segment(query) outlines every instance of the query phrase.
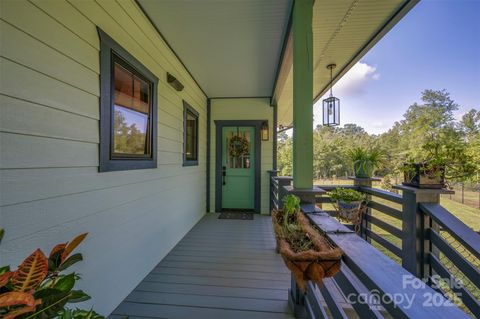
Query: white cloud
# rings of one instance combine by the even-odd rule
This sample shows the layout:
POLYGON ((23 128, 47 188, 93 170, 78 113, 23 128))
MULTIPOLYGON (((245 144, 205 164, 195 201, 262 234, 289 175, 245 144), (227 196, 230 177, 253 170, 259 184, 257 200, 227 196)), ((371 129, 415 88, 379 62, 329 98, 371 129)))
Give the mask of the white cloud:
POLYGON ((376 67, 370 65, 362 62, 358 62, 335 84, 334 89, 334 95, 341 97, 348 97, 361 95, 365 93, 365 87, 369 81, 373 80, 377 80, 380 78, 380 74, 377 71, 376 67))

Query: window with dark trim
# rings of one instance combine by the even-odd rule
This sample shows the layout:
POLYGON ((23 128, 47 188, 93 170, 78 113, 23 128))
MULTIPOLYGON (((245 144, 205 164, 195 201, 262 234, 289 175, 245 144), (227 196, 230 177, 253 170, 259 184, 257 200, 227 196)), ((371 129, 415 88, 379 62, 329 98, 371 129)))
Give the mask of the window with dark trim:
POLYGON ((184 108, 184 129, 183 166, 189 166, 198 165, 198 121, 199 115, 197 111, 186 102, 183 102, 184 108))
POLYGON ((98 29, 101 42, 100 61, 100 80, 101 84, 100 97, 100 151, 99 172, 153 168, 157 168, 157 127, 157 105, 156 94, 158 80, 156 76, 111 38, 100 29, 98 29))

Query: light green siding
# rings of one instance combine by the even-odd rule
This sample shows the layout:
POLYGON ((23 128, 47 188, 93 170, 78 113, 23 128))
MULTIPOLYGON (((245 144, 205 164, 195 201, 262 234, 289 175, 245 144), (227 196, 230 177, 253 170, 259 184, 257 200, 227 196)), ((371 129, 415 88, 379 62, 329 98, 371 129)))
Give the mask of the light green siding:
POLYGON ((83 275, 79 285, 93 296, 87 304, 104 314, 108 315, 205 213, 206 129, 206 97, 132 0, 108 1, 1 0, 0 4, 1 22, 0 64, 1 74, 0 99, 0 192, 0 226, 7 230, 0 249, 0 264, 16 265, 34 249, 41 248, 47 253, 54 244, 65 241, 82 232, 91 233, 80 249, 86 260, 77 266, 77 271, 83 275), (102 29, 140 61, 159 78, 158 96, 158 169, 98 173, 99 113, 99 38, 95 26, 102 29), (183 99, 199 111, 199 166, 182 167, 183 99), (166 71, 175 75, 186 86, 182 92, 175 91, 166 81, 166 71))
POLYGON ((211 149, 210 156, 211 160, 210 171, 210 204, 209 211, 214 213, 215 209, 215 148, 216 142, 215 135, 216 131, 215 126, 215 120, 268 120, 270 133, 269 131, 269 141, 261 141, 261 214, 269 214, 269 177, 268 170, 271 170, 273 166, 273 107, 270 107, 270 98, 241 98, 237 99, 211 99, 211 149))

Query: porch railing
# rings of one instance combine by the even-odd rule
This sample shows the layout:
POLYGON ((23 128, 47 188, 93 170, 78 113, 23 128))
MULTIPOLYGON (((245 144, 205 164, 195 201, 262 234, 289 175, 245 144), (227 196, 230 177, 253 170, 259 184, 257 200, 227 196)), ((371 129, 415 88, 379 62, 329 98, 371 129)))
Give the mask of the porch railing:
MULTIPOLYGON (((362 318, 383 318, 389 314, 395 318, 417 318, 430 317, 447 318, 480 317, 480 236, 439 204, 439 195, 404 188, 402 195, 374 188, 368 182, 354 183, 357 185, 317 185, 327 191, 339 186, 356 189, 368 195, 369 200, 368 209, 363 219, 359 235, 330 216, 333 212, 326 209, 324 213, 307 215, 313 223, 345 252, 341 272, 334 277, 326 280, 321 287, 309 282, 307 295, 303 296, 292 279, 291 298, 295 316, 313 318, 350 318, 350 312, 355 313, 362 318), (359 240, 358 235, 366 240, 359 240), (328 313, 324 307, 328 306, 328 313)), ((281 209, 282 197, 288 193, 282 188, 291 184, 291 177, 277 177, 271 176, 272 209, 281 209)), ((316 198, 319 207, 332 202, 328 196, 323 195, 316 198)))

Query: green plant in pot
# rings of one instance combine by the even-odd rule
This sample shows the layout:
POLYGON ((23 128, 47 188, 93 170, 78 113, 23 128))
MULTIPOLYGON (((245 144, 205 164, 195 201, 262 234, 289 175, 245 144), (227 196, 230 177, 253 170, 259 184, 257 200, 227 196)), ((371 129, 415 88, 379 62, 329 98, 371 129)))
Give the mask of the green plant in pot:
POLYGON ((376 148, 372 148, 370 149, 361 147, 357 147, 348 151, 348 155, 353 164, 354 171, 355 177, 360 178, 371 178, 376 168, 378 168, 384 159, 384 153, 380 150, 376 148))
POLYGON ((357 232, 361 221, 362 214, 366 208, 366 195, 353 189, 350 189, 337 187, 333 190, 327 193, 330 197, 335 203, 334 205, 336 209, 338 219, 349 222, 355 225, 357 232))
MULTIPOLYGON (((9 266, 0 267, 0 318, 11 319, 104 319, 104 317, 91 310, 72 309, 67 307, 67 304, 82 302, 91 298, 81 290, 74 289, 75 283, 80 277, 74 272, 66 274, 64 273, 69 267, 84 259, 80 253, 73 253, 76 247, 83 241, 87 234, 81 234, 69 242, 56 245, 51 251, 49 255, 45 255, 40 249, 36 250, 22 262, 15 271, 11 271, 9 266)), ((0 228, 0 242, 4 232, 0 228)))
POLYGON ((272 210, 272 222, 277 242, 277 251, 282 257, 286 266, 291 272, 300 290, 305 294, 307 290, 307 281, 313 281, 318 284, 322 283, 323 278, 333 276, 340 270, 341 264, 341 258, 343 253, 340 248, 336 247, 325 235, 311 225, 309 219, 300 211, 300 199, 291 193, 283 198, 283 211, 272 210))
POLYGON ((282 235, 289 243, 294 251, 305 251, 313 248, 313 244, 311 240, 306 235, 301 226, 298 222, 296 218, 296 214, 300 212, 300 198, 292 194, 291 194, 284 197, 283 200, 284 205, 283 207, 282 226, 281 231, 282 235))
POLYGON ((449 182, 459 181, 463 181, 473 176, 476 168, 463 143, 455 143, 449 142, 448 138, 435 138, 423 145, 421 153, 416 156, 412 156, 404 163, 400 169, 403 173, 404 177, 404 185, 420 188, 427 188, 438 189, 448 187, 449 182))

